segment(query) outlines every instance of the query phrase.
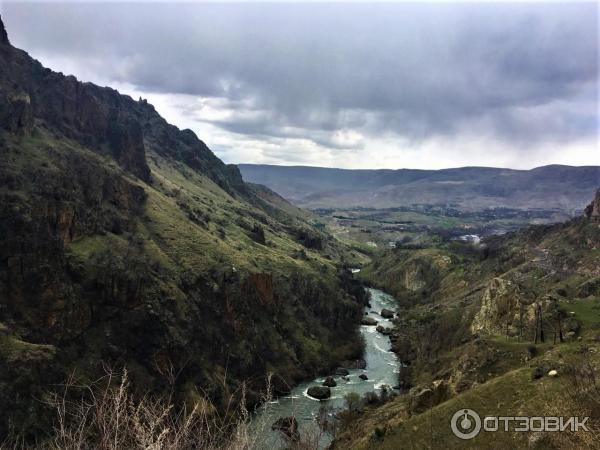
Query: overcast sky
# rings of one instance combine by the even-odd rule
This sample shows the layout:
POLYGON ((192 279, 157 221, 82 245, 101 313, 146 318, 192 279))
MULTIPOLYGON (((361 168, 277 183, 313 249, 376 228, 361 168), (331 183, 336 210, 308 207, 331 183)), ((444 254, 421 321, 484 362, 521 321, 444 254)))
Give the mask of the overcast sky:
POLYGON ((50 68, 148 99, 168 121, 182 128, 192 128, 224 161, 354 168, 436 168, 475 165, 527 168, 554 163, 575 165, 600 164, 598 101, 598 7, 597 3, 567 4, 548 3, 454 4, 264 4, 60 3, 14 3, 1 1, 0 10, 13 46, 21 47, 50 68))

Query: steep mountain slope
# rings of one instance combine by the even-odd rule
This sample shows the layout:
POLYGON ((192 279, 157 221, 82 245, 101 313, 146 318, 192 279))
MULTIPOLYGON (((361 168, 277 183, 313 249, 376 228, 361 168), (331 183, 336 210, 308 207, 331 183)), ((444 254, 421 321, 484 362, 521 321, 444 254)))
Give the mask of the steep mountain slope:
POLYGON ((236 167, 223 164, 191 130, 180 130, 164 121, 149 103, 51 71, 10 44, 0 19, 0 439, 15 428, 33 436, 49 431, 50 423, 43 397, 72 372, 83 381, 101 376, 105 366, 128 367, 132 383, 140 393, 173 391, 177 402, 194 403, 199 389, 207 393, 218 407, 224 407, 245 380, 248 384, 248 401, 255 402, 269 372, 274 372, 275 390, 285 391, 290 385, 360 353, 361 345, 357 328, 364 302, 362 288, 341 269, 341 261, 357 257, 311 225, 309 216, 264 187, 244 183, 236 167))
POLYGON ((419 204, 453 205, 466 210, 473 210, 496 207, 521 208, 557 208, 567 211, 581 211, 600 182, 600 167, 547 166, 525 171, 479 167, 473 167, 439 170, 349 170, 312 167, 294 167, 241 164, 240 169, 245 180, 266 185, 297 205, 309 208, 344 208, 353 207, 386 208, 419 204))
POLYGON ((407 366, 401 369, 398 387, 403 394, 388 404, 364 412, 338 438, 339 448, 403 448, 409 442, 408 448, 597 448, 600 391, 595 383, 600 365, 600 224, 593 212, 600 199, 600 189, 584 217, 563 224, 531 227, 512 234, 486 239, 482 246, 453 242, 426 249, 397 248, 360 272, 367 280, 394 293, 402 305, 392 336, 393 349, 407 366), (482 433, 474 440, 464 441, 451 434, 450 423, 452 415, 462 408, 472 408, 482 416, 589 416, 593 434, 522 433, 514 432, 482 433), (556 370, 555 376, 547 376, 551 370, 556 370))

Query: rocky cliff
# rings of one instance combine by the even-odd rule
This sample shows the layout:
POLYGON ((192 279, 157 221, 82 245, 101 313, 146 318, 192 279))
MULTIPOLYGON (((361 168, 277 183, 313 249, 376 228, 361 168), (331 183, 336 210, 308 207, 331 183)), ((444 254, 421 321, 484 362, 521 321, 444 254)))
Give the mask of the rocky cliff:
POLYGON ((75 77, 53 72, 31 58, 24 52, 11 46, 2 25, 0 45, 0 96, 3 100, 0 118, 4 128, 13 132, 29 133, 34 125, 57 132, 99 153, 111 156, 125 169, 145 181, 149 181, 150 173, 146 159, 147 152, 151 151, 180 160, 190 167, 203 172, 229 193, 244 194, 245 187, 237 167, 224 165, 191 130, 180 130, 166 122, 155 110, 153 106, 142 99, 134 101, 131 97, 119 94, 116 90, 78 81, 75 77))
MULTIPOLYGON (((525 415, 586 414, 598 405, 594 380, 598 375, 599 357, 600 297, 600 228, 596 222, 597 196, 584 217, 551 226, 533 226, 507 235, 487 237, 478 245, 458 242, 440 243, 431 248, 388 250, 382 259, 363 269, 360 273, 370 282, 396 291, 402 307, 389 334, 395 351, 403 364, 397 386, 402 395, 382 406, 368 409, 347 426, 338 438, 334 448, 400 448, 409 440, 418 448, 463 448, 466 443, 453 436, 448 425, 455 411, 468 407, 485 414, 499 415, 514 411, 525 415), (438 265, 437 277, 418 277, 424 282, 416 296, 407 288, 402 273, 415 260, 439 261, 442 256, 450 262, 444 267, 438 265), (444 386, 442 399, 434 394, 438 386, 444 386), (591 407, 579 403, 579 398, 589 398, 591 407)), ((491 436, 485 433, 468 443, 467 448, 495 448, 511 446, 538 448, 578 448, 586 445, 571 435, 558 442, 548 432, 539 444, 521 433, 508 433, 491 436), (497 443, 506 436, 507 442, 497 443)))
POLYGON ((34 439, 52 428, 52 416, 39 399, 73 372, 81 382, 97 379, 106 367, 128 367, 133 386, 140 394, 172 392, 177 403, 193 403, 197 389, 206 392, 218 408, 239 397, 241 384, 246 382, 249 403, 257 402, 267 373, 274 373, 274 388, 281 393, 299 380, 311 376, 361 352, 358 325, 364 301, 362 288, 340 268, 342 259, 349 261, 354 257, 331 237, 312 227, 309 217, 264 188, 245 185, 236 167, 223 164, 191 130, 181 130, 167 123, 149 103, 48 70, 24 52, 11 46, 0 20, 0 439, 15 429, 34 439), (307 245, 306 234, 320 242, 319 247, 307 245))
POLYGON ((3 23, 0 18, 0 44, 9 44, 8 36, 5 28, 3 23))
POLYGON ((585 214, 587 218, 596 221, 600 221, 600 188, 596 193, 594 200, 585 208, 585 214))

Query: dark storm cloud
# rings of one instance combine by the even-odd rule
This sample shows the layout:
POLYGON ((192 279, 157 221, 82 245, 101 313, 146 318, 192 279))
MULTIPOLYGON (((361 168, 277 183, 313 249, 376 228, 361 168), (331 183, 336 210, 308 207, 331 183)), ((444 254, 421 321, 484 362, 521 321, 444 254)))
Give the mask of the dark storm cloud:
POLYGON ((191 116, 237 134, 277 138, 307 137, 328 148, 352 148, 362 145, 359 140, 336 139, 336 130, 353 129, 366 136, 386 134, 417 140, 438 136, 455 136, 476 129, 506 142, 563 141, 597 134, 598 54, 597 4, 396 4, 302 4, 110 4, 53 4, 5 3, 2 12, 13 41, 41 58, 71 58, 110 81, 131 83, 143 91, 221 98, 230 115, 212 118, 194 103, 182 108, 191 116))

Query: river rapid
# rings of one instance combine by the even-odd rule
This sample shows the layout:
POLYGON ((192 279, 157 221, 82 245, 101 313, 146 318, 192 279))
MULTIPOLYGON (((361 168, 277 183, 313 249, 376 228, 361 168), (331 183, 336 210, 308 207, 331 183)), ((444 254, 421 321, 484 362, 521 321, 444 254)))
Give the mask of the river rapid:
MULTIPOLYGON (((384 385, 391 387, 397 385, 400 364, 395 354, 390 351, 391 344, 389 338, 376 331, 376 326, 361 325, 360 330, 365 342, 365 351, 363 357, 367 364, 365 369, 349 369, 347 379, 332 374, 338 386, 331 388, 331 399, 320 401, 308 396, 307 391, 310 386, 321 386, 326 377, 320 377, 297 386, 288 396, 284 396, 266 404, 258 411, 253 419, 253 427, 258 428, 259 437, 256 448, 267 448, 275 450, 285 448, 285 443, 280 433, 271 430, 271 426, 278 418, 293 416, 298 421, 300 433, 311 440, 319 441, 319 447, 324 448, 330 443, 329 435, 320 436, 315 420, 322 406, 330 409, 343 408, 345 404, 344 395, 353 392, 361 396, 368 392, 379 392, 384 385), (358 377, 364 373, 369 379, 363 380, 358 377)), ((392 322, 379 314, 383 308, 396 311, 397 303, 393 297, 377 289, 369 289, 371 307, 364 308, 367 315, 378 321, 378 325, 392 328, 392 322)))

